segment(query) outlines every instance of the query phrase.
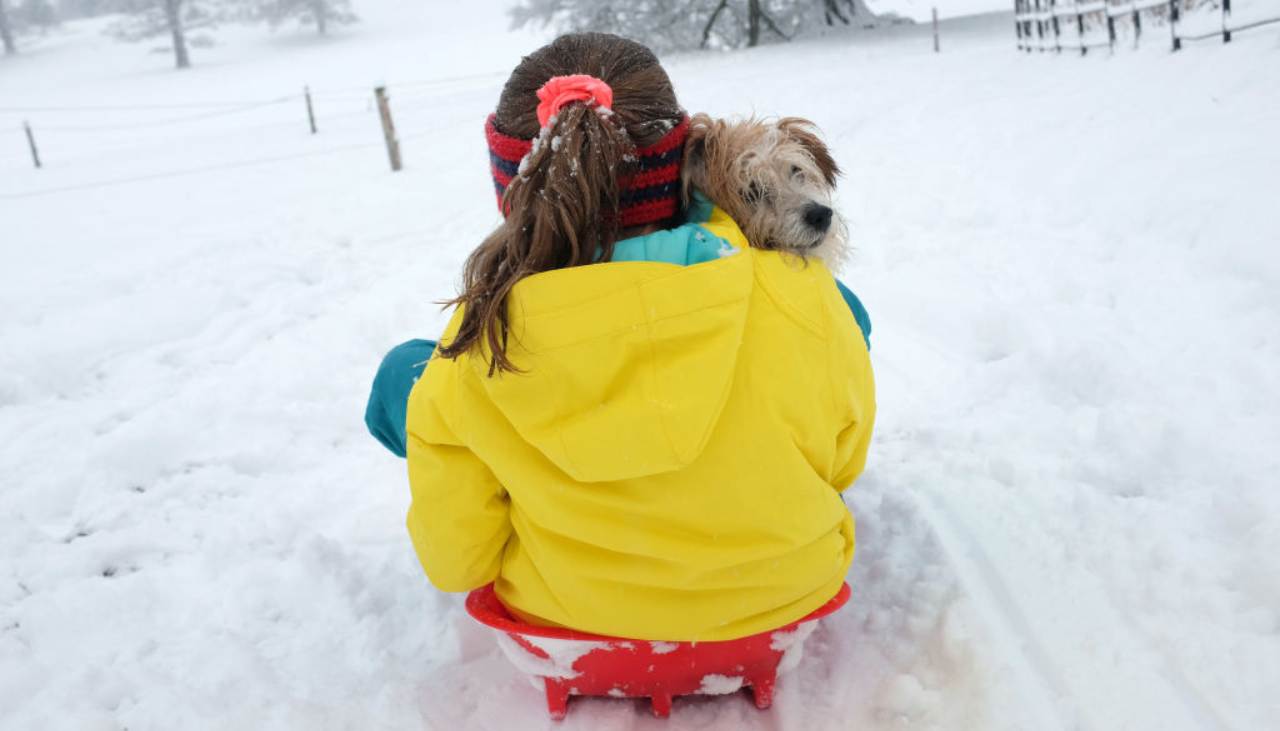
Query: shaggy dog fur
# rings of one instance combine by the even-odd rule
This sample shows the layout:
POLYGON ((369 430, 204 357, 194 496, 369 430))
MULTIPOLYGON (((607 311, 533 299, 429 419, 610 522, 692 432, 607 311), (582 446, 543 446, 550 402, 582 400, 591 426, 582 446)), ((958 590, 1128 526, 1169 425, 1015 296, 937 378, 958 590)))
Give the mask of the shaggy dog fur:
POLYGON ((792 117, 771 121, 750 118, 740 121, 715 119, 700 113, 691 118, 682 171, 682 197, 687 205, 693 188, 702 192, 739 224, 753 248, 788 250, 803 257, 819 257, 834 273, 848 255, 847 230, 843 220, 832 208, 832 195, 840 172, 827 147, 816 134, 816 125, 804 119, 792 117))

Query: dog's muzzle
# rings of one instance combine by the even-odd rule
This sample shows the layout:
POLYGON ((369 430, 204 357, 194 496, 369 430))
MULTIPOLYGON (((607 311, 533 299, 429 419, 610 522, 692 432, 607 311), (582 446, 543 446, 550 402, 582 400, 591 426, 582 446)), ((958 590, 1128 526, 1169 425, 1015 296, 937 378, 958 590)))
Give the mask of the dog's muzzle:
POLYGON ((802 217, 806 225, 820 233, 824 233, 830 228, 833 217, 833 209, 825 205, 815 203, 807 206, 802 217))

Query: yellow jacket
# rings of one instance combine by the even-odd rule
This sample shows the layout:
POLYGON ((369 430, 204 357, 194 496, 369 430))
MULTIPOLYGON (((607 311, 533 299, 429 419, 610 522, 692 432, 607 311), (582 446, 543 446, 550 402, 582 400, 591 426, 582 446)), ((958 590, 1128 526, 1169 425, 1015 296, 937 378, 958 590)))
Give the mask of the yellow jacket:
MULTIPOLYGON (((780 627, 807 614, 837 593, 854 552, 854 523, 839 494, 863 469, 875 413, 874 386, 866 345, 828 270, 820 263, 749 248, 735 224, 717 210, 704 228, 736 245, 738 253, 689 267, 653 262, 617 262, 551 271, 521 280, 509 298, 513 329, 509 357, 524 373, 489 376, 481 355, 432 359, 410 395, 407 419, 408 465, 412 494, 407 526, 430 581, 444 591, 466 591, 492 581, 502 602, 527 621, 637 639, 714 641, 735 638, 780 627)), ((456 312, 443 340, 452 338, 460 321, 456 312)))

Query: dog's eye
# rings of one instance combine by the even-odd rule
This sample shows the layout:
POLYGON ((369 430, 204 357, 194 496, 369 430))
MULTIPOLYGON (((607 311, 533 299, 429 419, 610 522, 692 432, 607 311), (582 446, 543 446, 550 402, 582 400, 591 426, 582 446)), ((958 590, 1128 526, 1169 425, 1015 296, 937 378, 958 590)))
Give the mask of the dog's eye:
POLYGON ((751 183, 743 193, 743 196, 746 202, 753 205, 768 200, 769 196, 768 190, 757 183, 751 183))
POLYGON ((804 171, 798 166, 793 165, 791 168, 791 176, 794 178, 798 178, 803 179, 804 175, 804 171))

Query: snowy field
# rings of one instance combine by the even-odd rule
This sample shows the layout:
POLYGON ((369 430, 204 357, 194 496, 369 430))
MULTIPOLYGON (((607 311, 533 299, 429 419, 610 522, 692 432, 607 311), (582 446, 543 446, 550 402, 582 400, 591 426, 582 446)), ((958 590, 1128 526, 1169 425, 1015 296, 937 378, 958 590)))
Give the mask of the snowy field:
MULTIPOLYGON (((509 68, 540 36, 508 33, 493 1, 482 23, 472 2, 433 11, 365 0, 362 23, 321 42, 303 34, 231 29, 182 74, 163 56, 101 38, 96 23, 73 24, 0 64, 0 108, 0 140, 0 729, 550 729, 540 695, 501 658, 493 640, 423 578, 402 523, 409 496, 403 466, 363 431, 363 404, 377 360, 392 343, 439 332, 463 257, 496 222, 480 127, 509 68), (388 83, 407 169, 389 173, 368 88, 388 83), (32 170, 18 126, 25 116, 35 126, 47 167, 32 170), (313 87, 321 133, 309 136, 299 92, 313 87)), ((844 276, 871 310, 881 417, 866 476, 847 494, 860 528, 851 604, 820 627, 799 670, 782 680, 773 710, 756 712, 747 695, 679 701, 665 724, 637 701, 580 701, 558 729, 1264 729, 1280 719, 1280 293, 1280 28, 1260 29, 1170 56, 1162 40, 1112 56, 1017 55, 1009 14, 944 22, 942 55, 932 55, 926 28, 901 28, 727 54, 674 56, 665 61, 689 110, 806 115, 821 124, 847 174, 841 195, 859 250, 844 276)))

